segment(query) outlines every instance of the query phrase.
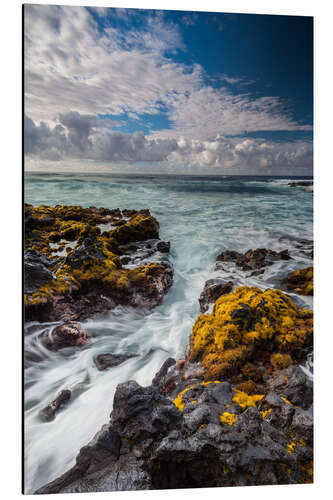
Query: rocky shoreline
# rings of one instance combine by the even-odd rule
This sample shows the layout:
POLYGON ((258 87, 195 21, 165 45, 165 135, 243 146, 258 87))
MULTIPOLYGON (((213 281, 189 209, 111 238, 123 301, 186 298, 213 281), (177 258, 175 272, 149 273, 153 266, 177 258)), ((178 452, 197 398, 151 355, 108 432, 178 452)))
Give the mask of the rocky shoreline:
POLYGON ((167 256, 171 244, 159 240, 159 225, 156 219, 150 215, 149 210, 112 210, 93 207, 84 209, 80 207, 62 206, 50 207, 44 206, 36 207, 25 205, 25 252, 24 259, 25 317, 26 321, 64 321, 83 320, 96 314, 113 308, 118 304, 127 305, 149 310, 159 304, 173 281, 173 272, 167 256))
MULTIPOLYGON (((258 287, 235 286, 231 272, 228 278, 212 278, 206 282, 199 300, 201 312, 189 334, 189 347, 185 359, 168 358, 146 388, 133 381, 118 384, 111 407, 110 419, 79 452, 74 466, 58 478, 37 490, 37 494, 74 492, 113 491, 174 488, 307 483, 313 482, 313 449, 312 382, 304 368, 313 349, 313 311, 296 306, 287 291, 304 296, 313 294, 313 267, 294 271, 281 281, 281 289, 262 290, 258 287)), ((122 303, 148 312, 160 303, 172 283, 173 271, 167 257, 171 244, 159 240, 158 223, 148 210, 128 211, 73 207, 34 207, 26 205, 25 298, 26 320, 61 321, 51 334, 40 340, 49 351, 70 347, 75 349, 89 344, 89 337, 77 322, 122 303)), ((255 249, 242 254, 226 250, 217 256, 217 270, 229 262, 249 276, 258 276, 277 260, 291 260, 288 250, 277 252, 267 249, 255 249)), ((70 392, 62 391, 43 411, 43 418, 48 422, 70 399, 70 392)), ((110 353, 95 361, 99 370, 111 369, 128 358, 110 353)))

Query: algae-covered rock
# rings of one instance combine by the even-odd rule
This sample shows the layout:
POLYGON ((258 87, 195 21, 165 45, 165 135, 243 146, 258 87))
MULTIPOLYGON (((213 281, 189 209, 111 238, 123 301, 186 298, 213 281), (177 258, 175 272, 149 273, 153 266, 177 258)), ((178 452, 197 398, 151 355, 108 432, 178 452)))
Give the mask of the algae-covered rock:
POLYGON ((309 310, 297 308, 289 296, 278 290, 269 290, 263 291, 256 287, 249 287, 243 286, 228 294, 222 296, 216 301, 212 314, 200 315, 194 325, 190 341, 189 360, 194 361, 200 361, 204 367, 208 378, 221 378, 239 373, 242 367, 249 362, 263 363, 275 369, 278 360, 291 361, 285 356, 291 356, 291 360, 298 360, 305 357, 305 349, 312 343, 313 323, 313 314, 309 310))
POLYGON ((296 293, 307 296, 313 295, 313 266, 302 269, 296 270, 289 275, 286 282, 287 289, 296 293))
POLYGON ((26 222, 25 247, 26 252, 25 265, 26 291, 25 296, 25 320, 51 321, 83 319, 112 308, 117 304, 129 305, 150 309, 160 303, 167 290, 172 285, 173 271, 166 258, 160 262, 148 260, 158 253, 158 235, 159 224, 148 210, 137 211, 133 210, 123 211, 92 207, 88 208, 58 205, 54 207, 45 206, 33 207, 29 204, 25 208, 26 222), (134 256, 125 261, 121 254, 127 253, 130 245, 134 256), (143 252, 141 246, 147 241, 148 252, 143 252), (122 266, 130 261, 132 265, 127 268, 122 266))

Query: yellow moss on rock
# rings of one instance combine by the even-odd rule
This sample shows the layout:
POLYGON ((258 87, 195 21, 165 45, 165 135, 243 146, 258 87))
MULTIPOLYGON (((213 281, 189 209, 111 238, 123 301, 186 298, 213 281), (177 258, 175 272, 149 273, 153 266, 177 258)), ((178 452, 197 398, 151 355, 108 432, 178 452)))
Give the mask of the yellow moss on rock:
MULTIPOLYGON (((190 343, 189 360, 194 361, 200 361, 205 368, 207 377, 221 378, 233 370, 237 370, 249 360, 254 349, 265 349, 279 351, 277 354, 296 351, 302 348, 311 338, 313 328, 312 311, 297 308, 291 298, 279 290, 269 290, 263 291, 256 287, 241 286, 231 293, 221 296, 216 302, 212 313, 200 315, 196 321, 193 328, 190 343)), ((285 361, 290 358, 283 358, 285 361)))
POLYGON ((278 370, 286 368, 291 365, 293 361, 290 355, 286 354, 277 353, 273 355, 272 355, 270 359, 270 361, 272 365, 275 370, 278 370))
POLYGON ((234 414, 228 412, 224 412, 220 417, 220 421, 230 426, 232 426, 237 420, 237 416, 234 414))
POLYGON ((313 295, 313 266, 302 269, 298 269, 293 272, 288 276, 287 281, 287 289, 306 296, 313 295))
POLYGON ((249 407, 253 407, 256 408, 257 403, 261 401, 263 399, 264 395, 253 395, 251 396, 243 392, 236 389, 233 397, 232 402, 238 404, 243 410, 249 407))
POLYGON ((266 417, 271 413, 272 409, 270 408, 271 409, 261 411, 262 418, 264 421, 266 417))
POLYGON ((122 220, 123 224, 115 229, 111 229, 102 233, 98 225, 112 223, 115 217, 119 222, 120 212, 105 209, 83 208, 79 206, 62 206, 50 207, 43 205, 36 207, 29 205, 24 207, 27 220, 25 248, 37 251, 51 260, 50 270, 55 274, 53 279, 33 294, 25 294, 25 306, 45 304, 52 296, 64 295, 75 289, 86 288, 91 284, 98 282, 108 291, 122 296, 134 286, 149 289, 153 282, 154 278, 163 272, 161 264, 153 263, 131 269, 123 269, 119 257, 119 246, 124 240, 139 241, 158 236, 158 223, 148 212, 142 213, 132 211, 130 220, 122 220), (54 253, 64 249, 67 241, 77 241, 73 248, 66 248, 66 254, 60 261, 54 253), (57 249, 54 248, 53 242, 58 243, 57 249))

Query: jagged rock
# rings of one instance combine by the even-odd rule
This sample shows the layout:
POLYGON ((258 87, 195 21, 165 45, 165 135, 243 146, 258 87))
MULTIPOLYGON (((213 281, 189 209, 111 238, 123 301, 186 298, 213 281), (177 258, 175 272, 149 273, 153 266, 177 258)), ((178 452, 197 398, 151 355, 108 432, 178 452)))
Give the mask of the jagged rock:
POLYGON ((47 331, 41 334, 41 341, 46 348, 52 351, 56 351, 63 348, 68 347, 74 347, 85 346, 89 341, 89 337, 86 331, 82 329, 78 322, 68 322, 57 326, 51 331, 47 331))
MULTIPOLYGON (((275 484, 295 484, 301 482, 312 482, 312 410, 299 408, 271 388, 281 389, 277 381, 286 376, 286 369, 267 381, 270 392, 266 395, 249 396, 238 391, 229 382, 203 382, 183 381, 181 371, 178 376, 176 389, 173 394, 174 400, 162 396, 153 386, 142 387, 134 381, 119 384, 115 393, 110 423, 105 426, 89 445, 81 449, 74 467, 53 482, 40 489, 36 493, 44 493, 123 490, 275 484), (112 444, 106 446, 103 432, 112 437, 106 440, 112 444)), ((288 367, 290 379, 297 378, 291 385, 299 392, 299 397, 307 391, 308 381, 299 375, 297 367, 288 367)))
POLYGON ((159 394, 152 386, 146 387, 142 387, 134 381, 130 381, 118 385, 114 398, 113 406, 113 410, 110 421, 113 429, 123 437, 130 440, 141 441, 147 439, 152 439, 169 427, 174 427, 179 419, 180 415, 177 409, 170 400, 159 394))
POLYGON ((37 207, 25 206, 26 217, 36 222, 27 225, 30 229, 25 235, 26 258, 25 263, 26 286, 25 295, 25 320, 30 321, 65 321, 82 320, 113 308, 119 304, 150 310, 160 303, 173 280, 173 271, 166 257, 162 259, 158 252, 156 245, 165 250, 168 243, 159 241, 159 224, 148 210, 129 210, 122 213, 118 209, 114 210, 56 205, 52 207, 43 206, 37 207), (69 241, 75 242, 66 248, 66 255, 54 257, 54 244, 61 241, 64 248, 69 241), (122 266, 130 264, 127 268, 122 266))
POLYGON ((152 381, 152 385, 158 389, 162 388, 164 384, 164 379, 170 367, 176 364, 176 360, 170 357, 166 359, 166 360, 162 365, 160 369, 155 375, 152 381))
POLYGON ((105 354, 99 354, 95 359, 95 361, 97 368, 101 371, 117 366, 127 360, 133 357, 135 357, 134 355, 130 355, 116 354, 107 353, 105 354))
POLYGON ((292 182, 288 183, 288 186, 295 187, 300 186, 302 187, 313 186, 313 181, 295 181, 297 182, 292 182))
POLYGON ((255 250, 249 250, 244 254, 235 251, 231 251, 227 250, 218 255, 217 260, 216 258, 217 263, 222 262, 235 262, 236 266, 240 267, 244 271, 255 271, 262 270, 264 267, 272 265, 275 261, 280 260, 290 260, 291 258, 287 249, 282 251, 278 252, 268 249, 263 248, 259 248, 255 250))
POLYGON ((220 278, 214 278, 206 281, 204 288, 199 298, 200 309, 202 313, 208 310, 210 304, 215 302, 221 295, 228 293, 231 291, 234 284, 232 281, 227 281, 220 278))
POLYGON ((267 385, 268 389, 273 391, 278 394, 282 395, 294 405, 299 405, 306 408, 312 404, 313 398, 313 389, 312 384, 307 377, 302 369, 298 365, 293 365, 285 369, 272 374, 274 375, 268 379, 267 385))
POLYGON ((37 251, 33 250, 29 250, 24 253, 24 293, 35 293, 37 290, 51 281, 53 277, 53 273, 49 269, 52 265, 51 260, 45 257, 37 251))
POLYGON ((159 252, 164 253, 169 253, 170 251, 170 240, 169 242, 163 241, 159 241, 161 242, 158 242, 156 247, 159 252))
POLYGON ((51 403, 41 410, 39 415, 41 419, 48 422, 54 420, 56 414, 63 406, 67 404, 71 397, 71 391, 69 390, 64 390, 60 392, 60 394, 51 403))

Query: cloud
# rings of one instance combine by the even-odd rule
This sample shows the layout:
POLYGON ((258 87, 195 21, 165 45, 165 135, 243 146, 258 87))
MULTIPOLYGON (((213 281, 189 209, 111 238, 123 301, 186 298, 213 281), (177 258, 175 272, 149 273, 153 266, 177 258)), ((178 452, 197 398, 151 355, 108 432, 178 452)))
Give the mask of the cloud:
POLYGON ((277 143, 255 139, 217 137, 213 140, 201 140, 182 137, 177 139, 169 137, 153 137, 140 132, 129 134, 108 129, 103 120, 95 121, 95 117, 88 115, 81 116, 77 113, 60 114, 60 123, 52 128, 43 122, 38 126, 29 117, 25 117, 25 154, 30 158, 52 161, 84 159, 106 164, 119 163, 132 164, 142 162, 148 164, 166 162, 176 167, 186 165, 203 169, 216 169, 222 171, 241 168, 243 172, 261 171, 264 175, 266 170, 275 171, 282 169, 288 171, 292 169, 310 170, 312 166, 312 144, 303 141, 284 143, 277 143))
POLYGON ((169 118, 174 124, 172 135, 181 133, 187 136, 200 139, 211 138, 219 134, 235 136, 249 132, 260 131, 294 131, 299 130, 308 131, 313 127, 298 124, 284 113, 282 104, 280 99, 276 97, 270 97, 252 98, 250 94, 244 94, 234 95, 225 89, 220 90, 207 86, 192 91, 189 95, 177 95, 169 112, 169 118))
MULTIPOLYGON (((55 124, 59 114, 74 111, 84 114, 101 114, 118 115, 131 113, 136 115, 145 114, 157 115, 164 111, 171 122, 173 132, 200 138, 214 137, 218 134, 238 135, 246 131, 271 130, 307 130, 311 127, 305 127, 292 120, 285 111, 282 101, 275 97, 265 97, 254 99, 248 94, 235 95, 225 88, 214 88, 205 82, 207 75, 199 64, 185 65, 166 57, 166 53, 184 48, 178 27, 172 23, 166 23, 162 15, 146 15, 144 25, 136 29, 122 30, 109 26, 101 32, 87 9, 78 7, 45 6, 27 5, 25 20, 26 58, 26 112, 33 120, 55 124)), ((230 84, 237 83, 237 79, 222 76, 230 84)), ((118 16, 120 12, 111 10, 118 16)))
POLYGON ((281 171, 288 172, 292 170, 312 170, 313 150, 312 143, 304 141, 288 142, 281 143, 256 139, 242 138, 230 138, 218 137, 214 140, 207 141, 191 140, 183 138, 179 141, 177 150, 171 153, 168 159, 169 163, 180 164, 186 162, 193 167, 210 168, 226 171, 240 169, 243 173, 262 172, 262 174, 281 171))
POLYGON ((141 162, 160 162, 165 161, 170 153, 178 148, 177 141, 172 138, 154 138, 147 136, 142 132, 137 132, 133 134, 128 134, 118 131, 113 131, 108 129, 104 120, 97 120, 93 115, 81 115, 75 111, 65 114, 61 114, 59 118, 60 123, 52 127, 42 121, 38 126, 26 115, 24 121, 25 129, 24 133, 25 147, 25 154, 30 157, 37 157, 45 160, 58 161, 68 159, 86 159, 98 162, 125 162, 130 163, 141 162))
POLYGON ((173 99, 174 94, 184 93, 201 85, 202 71, 198 65, 187 67, 163 56, 164 51, 176 50, 182 44, 177 28, 171 24, 165 25, 158 15, 154 21, 148 16, 145 29, 123 32, 114 28, 107 28, 101 34, 95 21, 85 8, 73 7, 43 6, 27 5, 26 9, 25 22, 25 53, 26 57, 25 100, 26 113, 36 121, 55 122, 57 116, 70 110, 85 114, 120 114, 130 112, 138 114, 156 114, 173 99))

